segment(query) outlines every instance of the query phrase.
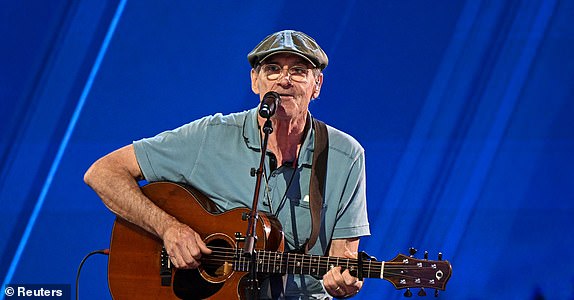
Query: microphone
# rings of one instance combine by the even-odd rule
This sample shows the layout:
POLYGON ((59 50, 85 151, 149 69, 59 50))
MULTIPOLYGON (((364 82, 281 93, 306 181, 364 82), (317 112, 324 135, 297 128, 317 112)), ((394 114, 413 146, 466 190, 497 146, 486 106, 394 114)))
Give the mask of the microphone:
POLYGON ((271 91, 265 94, 261 102, 259 110, 259 115, 264 118, 268 118, 272 117, 275 113, 276 108, 280 100, 280 96, 277 92, 271 91))

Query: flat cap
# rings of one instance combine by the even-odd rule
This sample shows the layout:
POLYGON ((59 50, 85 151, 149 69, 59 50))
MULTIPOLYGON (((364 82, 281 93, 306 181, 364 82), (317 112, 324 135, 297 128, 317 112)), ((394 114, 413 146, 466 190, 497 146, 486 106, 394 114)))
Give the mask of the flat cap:
POLYGON ((254 68, 262 61, 273 54, 280 53, 293 53, 304 57, 316 67, 322 70, 328 65, 328 58, 326 54, 313 38, 302 32, 291 30, 284 30, 272 34, 268 36, 259 43, 247 56, 249 63, 254 68))

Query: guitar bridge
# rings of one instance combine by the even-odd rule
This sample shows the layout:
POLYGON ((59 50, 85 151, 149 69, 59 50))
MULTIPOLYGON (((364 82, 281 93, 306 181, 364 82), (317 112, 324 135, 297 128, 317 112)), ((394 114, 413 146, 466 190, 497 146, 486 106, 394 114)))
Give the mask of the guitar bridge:
POLYGON ((161 286, 170 286, 171 284, 172 272, 171 262, 169 258, 169 256, 165 248, 163 246, 161 251, 160 258, 160 270, 161 286))

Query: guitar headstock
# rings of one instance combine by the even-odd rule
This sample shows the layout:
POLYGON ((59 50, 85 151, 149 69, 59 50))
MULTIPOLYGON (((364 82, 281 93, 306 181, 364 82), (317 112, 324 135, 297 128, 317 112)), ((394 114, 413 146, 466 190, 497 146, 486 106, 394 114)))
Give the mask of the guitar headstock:
POLYGON ((452 268, 450 262, 442 260, 442 253, 439 253, 439 260, 428 260, 428 252, 425 252, 425 259, 417 259, 413 257, 416 250, 412 247, 410 256, 399 254, 391 260, 384 263, 384 278, 391 282, 397 289, 407 289, 404 296, 411 296, 410 288, 422 288, 418 295, 422 296, 426 295, 423 288, 431 288, 437 290, 445 290, 446 284, 450 278, 452 273, 452 268))

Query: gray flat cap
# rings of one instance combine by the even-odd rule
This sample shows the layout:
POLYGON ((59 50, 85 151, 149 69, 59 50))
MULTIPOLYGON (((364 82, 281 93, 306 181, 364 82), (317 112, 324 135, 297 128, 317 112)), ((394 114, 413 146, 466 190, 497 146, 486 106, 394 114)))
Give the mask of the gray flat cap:
POLYGON ((284 30, 272 34, 268 36, 259 43, 247 56, 250 65, 254 68, 262 61, 266 58, 277 53, 293 53, 304 57, 316 67, 322 70, 328 65, 328 58, 326 54, 317 43, 314 39, 302 32, 291 30, 284 30))

